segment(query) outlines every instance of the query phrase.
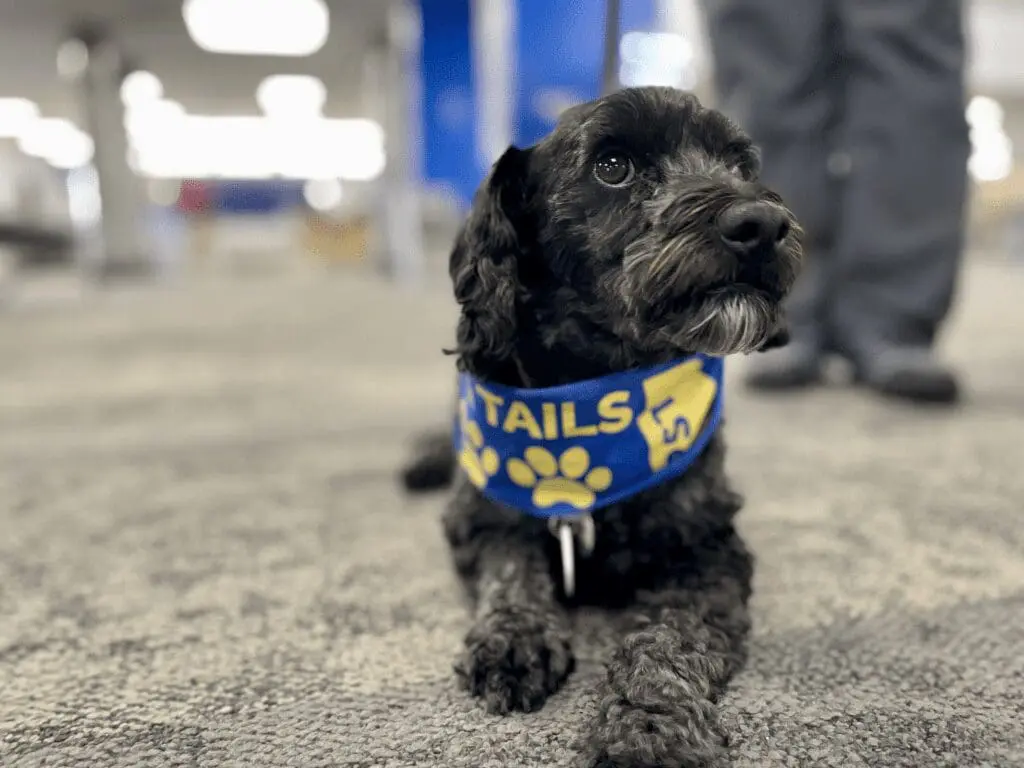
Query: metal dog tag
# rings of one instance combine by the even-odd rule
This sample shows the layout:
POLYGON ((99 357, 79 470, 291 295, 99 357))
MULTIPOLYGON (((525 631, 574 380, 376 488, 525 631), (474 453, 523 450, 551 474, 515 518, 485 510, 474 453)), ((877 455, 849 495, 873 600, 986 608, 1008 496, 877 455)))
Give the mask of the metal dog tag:
POLYGON ((565 594, 570 597, 575 593, 575 551, 573 531, 570 523, 563 523, 558 526, 558 537, 560 545, 563 574, 563 581, 565 594))
POLYGON ((575 592, 575 566, 576 536, 578 532, 581 554, 588 556, 593 550, 595 545, 596 533, 593 520, 588 514, 573 518, 551 518, 549 525, 552 532, 559 540, 560 550, 563 572, 563 585, 566 596, 571 597, 575 592))

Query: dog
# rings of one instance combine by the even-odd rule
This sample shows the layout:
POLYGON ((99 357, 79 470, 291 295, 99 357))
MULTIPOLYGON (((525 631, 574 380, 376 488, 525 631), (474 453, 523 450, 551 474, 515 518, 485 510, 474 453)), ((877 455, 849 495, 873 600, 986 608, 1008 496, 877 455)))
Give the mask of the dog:
POLYGON ((780 196, 758 183, 759 154, 740 127, 687 92, 665 87, 627 88, 564 112, 552 133, 529 149, 508 148, 479 189, 450 254, 450 274, 460 311, 454 354, 460 379, 455 449, 449 436, 430 435, 415 483, 420 487, 456 486, 442 522, 457 571, 473 603, 473 620, 455 666, 457 680, 493 714, 538 710, 575 669, 570 610, 578 605, 597 605, 619 616, 621 632, 598 698, 598 710, 579 738, 580 766, 714 766, 727 761, 727 739, 715 707, 729 680, 744 663, 753 559, 732 524, 743 503, 726 476, 719 414, 722 358, 786 343, 782 305, 800 268, 802 231, 780 196), (602 387, 613 386, 594 407, 604 421, 584 425, 585 393, 602 387), (631 487, 614 485, 613 473, 638 477, 631 487), (561 403, 534 402, 533 395, 563 398, 561 403), (666 395, 675 380, 689 393, 666 395), (596 454, 607 459, 607 467, 588 463, 596 454), (544 507, 567 513, 533 514, 544 507))

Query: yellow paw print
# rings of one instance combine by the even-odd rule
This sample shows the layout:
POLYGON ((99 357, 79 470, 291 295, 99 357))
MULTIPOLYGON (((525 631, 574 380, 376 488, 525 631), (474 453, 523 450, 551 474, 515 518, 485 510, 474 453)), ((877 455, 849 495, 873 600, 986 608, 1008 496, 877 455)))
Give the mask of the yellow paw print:
POLYGON ((538 446, 530 446, 524 453, 524 459, 514 458, 508 460, 506 467, 510 479, 520 487, 533 489, 533 503, 539 508, 548 508, 560 503, 565 503, 582 510, 592 507, 596 500, 596 492, 607 490, 612 483, 612 472, 606 467, 590 467, 590 456, 584 448, 577 446, 568 449, 557 458, 546 449, 538 446))
POLYGON ((463 446, 458 457, 459 463, 474 486, 478 488, 483 488, 491 477, 499 470, 500 460, 496 451, 492 448, 484 446, 484 439, 479 425, 474 421, 467 419, 462 419, 463 446))

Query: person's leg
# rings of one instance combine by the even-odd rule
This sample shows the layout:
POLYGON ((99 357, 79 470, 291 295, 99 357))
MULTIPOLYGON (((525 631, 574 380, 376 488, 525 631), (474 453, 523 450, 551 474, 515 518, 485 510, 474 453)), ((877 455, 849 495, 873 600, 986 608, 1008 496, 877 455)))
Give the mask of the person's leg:
POLYGON ((841 65, 842 56, 833 0, 703 0, 714 65, 718 107, 749 132, 762 151, 762 179, 784 197, 806 231, 807 262, 786 308, 791 334, 791 344, 752 362, 751 385, 768 388, 798 386, 818 380, 821 354, 828 344, 823 321, 830 283, 831 252, 840 195, 839 182, 829 170, 829 160, 843 96, 841 65))
POLYGON ((940 326, 950 310, 961 260, 967 188, 967 167, 970 145, 965 115, 964 74, 965 52, 961 0, 841 0, 844 40, 849 62, 843 139, 853 165, 844 190, 841 223, 835 249, 837 292, 831 316, 843 353, 851 358, 862 382, 884 392, 917 400, 953 400, 957 394, 955 378, 931 359, 931 349, 940 326))

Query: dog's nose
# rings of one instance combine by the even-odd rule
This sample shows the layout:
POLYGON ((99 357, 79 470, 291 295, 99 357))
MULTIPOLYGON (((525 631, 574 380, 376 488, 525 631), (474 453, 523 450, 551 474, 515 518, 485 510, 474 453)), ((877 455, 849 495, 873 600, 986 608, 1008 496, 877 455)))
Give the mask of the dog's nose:
POLYGON ((717 222, 720 234, 726 245, 737 254, 743 255, 779 244, 789 235, 790 225, 785 211, 778 206, 767 202, 742 202, 733 205, 720 214, 717 222))

